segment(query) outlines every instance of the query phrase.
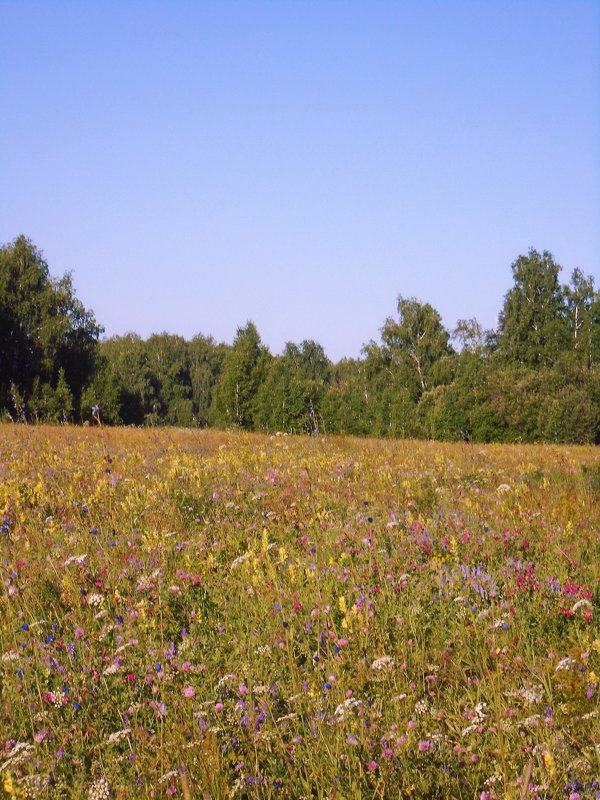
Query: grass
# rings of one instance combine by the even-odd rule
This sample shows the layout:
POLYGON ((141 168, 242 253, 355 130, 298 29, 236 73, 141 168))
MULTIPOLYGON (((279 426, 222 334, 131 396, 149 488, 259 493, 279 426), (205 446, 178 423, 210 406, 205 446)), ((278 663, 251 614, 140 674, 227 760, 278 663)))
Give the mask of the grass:
POLYGON ((194 431, 54 427, 0 426, 0 494, 2 579, 0 585, 0 797, 87 798, 361 798, 596 798, 600 796, 599 678, 600 674, 600 508, 598 451, 590 447, 492 446, 253 435, 194 431))

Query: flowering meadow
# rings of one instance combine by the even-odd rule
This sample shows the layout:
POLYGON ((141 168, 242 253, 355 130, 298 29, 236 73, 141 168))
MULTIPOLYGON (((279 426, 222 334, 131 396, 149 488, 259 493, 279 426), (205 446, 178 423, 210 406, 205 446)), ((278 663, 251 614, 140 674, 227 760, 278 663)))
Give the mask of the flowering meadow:
POLYGON ((600 456, 594 447, 476 445, 276 436, 238 433, 1 425, 0 430, 0 797, 17 798, 314 798, 352 800, 361 798, 600 799, 600 456))

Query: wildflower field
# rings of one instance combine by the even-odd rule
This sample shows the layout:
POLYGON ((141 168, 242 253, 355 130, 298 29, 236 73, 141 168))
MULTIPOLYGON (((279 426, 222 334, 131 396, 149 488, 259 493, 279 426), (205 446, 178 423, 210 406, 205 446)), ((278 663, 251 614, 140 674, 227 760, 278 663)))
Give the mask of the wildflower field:
POLYGON ((368 798, 600 798, 600 455, 593 447, 492 446, 255 435, 196 431, 17 426, 0 426, 0 797, 103 798, 368 798))

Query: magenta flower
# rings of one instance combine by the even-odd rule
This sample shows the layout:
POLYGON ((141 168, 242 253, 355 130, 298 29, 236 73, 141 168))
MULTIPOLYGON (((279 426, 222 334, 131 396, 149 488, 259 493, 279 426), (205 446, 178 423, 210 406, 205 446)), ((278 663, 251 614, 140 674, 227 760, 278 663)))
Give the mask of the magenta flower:
POLYGON ((421 752, 428 752, 431 748, 431 744, 430 740, 420 740, 418 744, 418 751, 421 752))
POLYGON ((192 685, 188 685, 183 688, 182 693, 183 697, 190 699, 194 697, 195 695, 195 690, 192 685))

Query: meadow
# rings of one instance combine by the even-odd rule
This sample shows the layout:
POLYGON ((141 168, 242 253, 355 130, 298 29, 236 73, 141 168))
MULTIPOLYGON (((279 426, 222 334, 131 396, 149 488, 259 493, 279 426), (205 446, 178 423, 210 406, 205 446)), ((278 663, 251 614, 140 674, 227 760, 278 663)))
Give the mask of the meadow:
POLYGON ((2 425, 0 429, 0 797, 13 798, 301 798, 457 798, 480 800, 600 797, 600 454, 592 447, 447 444, 188 431, 2 425))

